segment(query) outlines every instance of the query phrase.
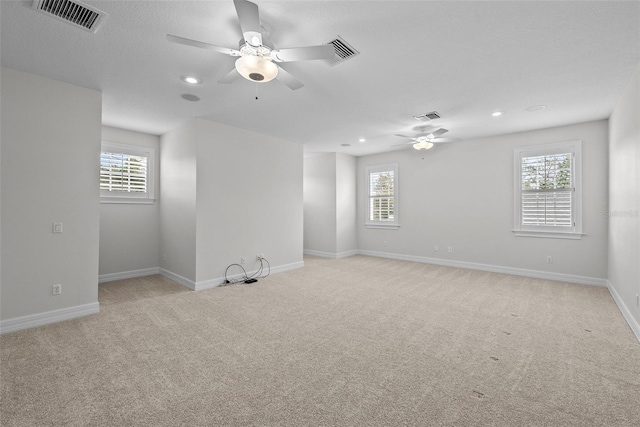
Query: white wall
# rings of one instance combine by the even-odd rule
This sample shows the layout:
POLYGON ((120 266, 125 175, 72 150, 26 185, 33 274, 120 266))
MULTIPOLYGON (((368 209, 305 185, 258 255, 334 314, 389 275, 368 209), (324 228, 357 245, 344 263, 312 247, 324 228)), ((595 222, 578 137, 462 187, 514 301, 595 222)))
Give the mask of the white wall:
POLYGON ((1 182, 2 203, 1 226, 2 240, 1 315, 3 331, 9 326, 19 328, 25 325, 11 322, 26 316, 37 323, 36 316, 56 310, 69 316, 98 311, 99 181, 99 161, 101 133, 101 94, 95 91, 3 67, 1 74, 1 137, 2 149, 1 182), (63 234, 52 234, 52 222, 63 222, 63 234), (62 284, 62 295, 52 296, 52 284, 62 284))
POLYGON ((248 260, 245 266, 249 271, 257 268, 256 255, 264 254, 274 268, 282 269, 302 267, 303 255, 302 145, 197 118, 197 256, 196 275, 198 284, 218 283, 228 265, 239 262, 243 256, 248 260))
POLYGON ((160 219, 160 264, 161 268, 176 275, 175 279, 183 278, 195 283, 196 277, 196 152, 197 132, 196 121, 192 120, 180 127, 161 136, 160 161, 160 197, 159 201, 160 219))
POLYGON ((357 196, 356 187, 357 161, 355 157, 346 154, 338 153, 336 156, 336 251, 339 257, 342 254, 350 254, 357 251, 357 233, 356 200, 357 196))
POLYGON ((339 257, 351 255, 357 251, 356 205, 356 157, 340 153, 325 153, 308 156, 304 160, 304 253, 329 257, 339 257))
POLYGON ((384 254, 398 254, 447 261, 454 261, 577 276, 573 279, 601 282, 607 277, 607 220, 605 214, 608 196, 607 120, 569 126, 438 145, 425 153, 410 149, 358 158, 358 246, 360 250, 384 254), (514 205, 513 147, 565 141, 583 139, 583 231, 587 234, 580 240, 516 237, 512 234, 514 205), (366 212, 365 166, 391 162, 399 162, 399 190, 398 197, 400 230, 367 229, 364 225, 366 212), (553 264, 546 264, 546 256, 552 256, 553 264), (447 253, 447 246, 453 247, 454 253, 447 253), (437 244, 440 251, 433 250, 437 244))
MULTIPOLYGON (((108 275, 113 275, 140 270, 158 268, 160 264, 159 203, 157 200, 152 204, 100 203, 100 238, 99 271, 101 279, 108 275)), ((102 126, 102 140, 107 141, 144 147, 149 147, 155 149, 155 198, 157 199, 160 185, 159 136, 130 131, 112 127, 102 126)))
POLYGON ((610 148, 609 169, 609 204, 608 277, 616 301, 640 340, 640 309, 637 296, 640 295, 640 122, 640 67, 638 67, 626 87, 610 118, 609 139, 610 148))
POLYGON ((317 253, 336 254, 336 220, 337 216, 336 203, 336 160, 335 153, 323 153, 304 158, 304 175, 303 179, 304 193, 304 250, 308 253, 317 253))
MULTIPOLYGON (((250 271, 259 267, 255 255, 262 254, 268 259, 275 272, 302 266, 302 229, 303 225, 302 184, 302 145, 199 119, 195 119, 161 137, 161 189, 160 202, 161 266, 165 274, 196 290, 203 289, 220 284, 228 265, 240 262, 242 257, 246 258, 245 268, 250 271)), ((233 269, 230 274, 237 274, 240 269, 233 269)))

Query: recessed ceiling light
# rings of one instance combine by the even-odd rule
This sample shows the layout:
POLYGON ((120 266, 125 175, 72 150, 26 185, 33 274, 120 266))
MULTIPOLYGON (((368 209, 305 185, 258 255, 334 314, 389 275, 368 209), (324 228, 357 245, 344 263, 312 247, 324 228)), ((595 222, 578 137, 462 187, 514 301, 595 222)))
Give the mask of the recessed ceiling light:
POLYGON ((185 82, 189 84, 195 85, 201 83, 201 80, 194 76, 188 75, 187 76, 183 76, 181 79, 185 82))
POLYGON ((496 111, 492 113, 493 118, 494 117, 498 117, 502 115, 504 113, 501 111, 496 111))
POLYGON ((191 101, 198 101, 201 99, 197 96, 192 94, 182 94, 181 96, 184 100, 191 101))
POLYGON ((526 107, 526 111, 530 111, 531 112, 544 110, 547 107, 544 105, 534 105, 536 106, 531 106, 527 108, 526 107))
POLYGON ((357 140, 361 143, 367 142, 366 141, 366 139, 364 138, 360 138, 357 140))

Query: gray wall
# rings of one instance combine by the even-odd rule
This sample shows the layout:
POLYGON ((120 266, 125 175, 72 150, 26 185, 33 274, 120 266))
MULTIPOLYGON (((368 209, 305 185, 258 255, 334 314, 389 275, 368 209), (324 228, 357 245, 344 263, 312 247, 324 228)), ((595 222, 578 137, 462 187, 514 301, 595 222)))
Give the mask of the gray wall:
POLYGON ((1 134, 2 148, 1 181, 2 185, 1 246, 3 264, 1 282, 1 320, 87 306, 97 311, 99 227, 99 162, 101 131, 101 93, 7 68, 1 68, 1 134), (63 234, 52 234, 52 222, 63 222, 63 234), (52 284, 62 284, 62 295, 52 296, 52 284))
POLYGON ((617 294, 617 301, 630 324, 635 320, 635 332, 640 340, 640 309, 638 299, 640 292, 640 145, 640 66, 627 85, 610 119, 609 142, 610 146, 609 181, 609 230, 608 253, 609 264, 608 276, 611 286, 617 294))
POLYGON ((357 199, 358 249, 383 254, 399 254, 411 256, 555 273, 604 280, 607 276, 607 220, 606 216, 608 189, 607 120, 474 140, 463 141, 437 145, 431 150, 422 152, 410 149, 358 158, 358 195, 357 199), (513 147, 565 141, 583 139, 583 229, 586 235, 580 240, 516 237, 512 234, 514 206, 513 147), (364 225, 366 211, 365 166, 398 161, 400 186, 398 192, 400 226, 398 230, 367 229, 364 225), (546 264, 546 256, 552 256, 553 264, 546 264), (448 245, 454 248, 452 253, 447 252, 448 245))
MULTIPOLYGON (((148 269, 158 268, 160 264, 160 254, 159 201, 157 200, 151 204, 100 203, 100 238, 99 271, 100 276, 148 269)), ((144 147, 149 147, 155 149, 155 199, 160 192, 159 153, 159 137, 152 135, 105 126, 102 127, 102 140, 107 141, 144 147)))

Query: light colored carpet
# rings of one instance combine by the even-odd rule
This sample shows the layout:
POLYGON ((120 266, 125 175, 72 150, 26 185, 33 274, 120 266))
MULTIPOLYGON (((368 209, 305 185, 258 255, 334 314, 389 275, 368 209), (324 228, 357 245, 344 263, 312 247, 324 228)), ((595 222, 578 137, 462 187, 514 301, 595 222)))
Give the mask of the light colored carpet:
POLYGON ((100 285, 101 314, 1 336, 1 426, 399 426, 640 426, 640 346, 605 288, 361 256, 337 260, 306 257, 304 268, 271 276, 251 285, 234 285, 195 293, 158 275, 100 285))

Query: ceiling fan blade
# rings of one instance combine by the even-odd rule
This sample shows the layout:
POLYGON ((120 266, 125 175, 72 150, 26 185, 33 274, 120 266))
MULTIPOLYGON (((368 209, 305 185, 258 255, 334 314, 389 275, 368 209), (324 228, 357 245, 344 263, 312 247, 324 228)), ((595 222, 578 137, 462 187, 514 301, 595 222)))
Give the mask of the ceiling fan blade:
POLYGON ((284 84, 292 90, 297 90, 305 85, 294 77, 288 72, 281 67, 279 69, 276 79, 284 84))
POLYGON ((415 144, 415 141, 409 141, 411 142, 406 142, 398 144, 391 145, 391 147, 402 146, 410 144, 415 144))
POLYGON ((231 56, 240 56, 240 52, 234 49, 226 48, 214 45, 207 43, 194 40, 173 35, 167 34, 166 37, 168 41, 179 44, 200 48, 205 49, 212 50, 219 53, 227 54, 231 56))
POLYGON ((323 59, 329 59, 334 58, 335 52, 333 45, 328 44, 324 45, 293 48, 276 49, 271 52, 272 59, 277 62, 286 62, 301 61, 323 59))
POLYGON ((218 83, 225 84, 230 84, 232 83, 238 78, 239 74, 234 67, 227 74, 218 80, 218 83))
POLYGON ((234 0, 234 3, 241 28, 245 42, 253 46, 262 46, 262 36, 259 15, 259 10, 256 4, 246 0, 234 0))
POLYGON ((431 141, 432 142, 436 144, 453 142, 459 140, 459 138, 437 138, 431 141))
POLYGON ((405 135, 400 134, 396 134, 394 135, 400 137, 404 138, 413 139, 413 137, 405 135))
POLYGON ((433 134, 432 138, 436 138, 441 135, 448 132, 448 130, 443 128, 441 128, 431 133, 432 136, 433 134))

